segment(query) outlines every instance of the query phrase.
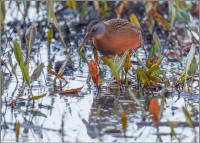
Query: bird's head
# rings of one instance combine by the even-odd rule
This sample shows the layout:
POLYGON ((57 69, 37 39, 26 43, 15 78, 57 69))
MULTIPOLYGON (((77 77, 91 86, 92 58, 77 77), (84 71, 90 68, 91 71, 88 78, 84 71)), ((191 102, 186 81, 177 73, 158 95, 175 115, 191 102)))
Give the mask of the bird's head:
POLYGON ((102 22, 96 21, 97 20, 90 22, 90 23, 87 28, 87 33, 85 37, 83 43, 82 41, 81 48, 82 48, 88 40, 95 38, 96 39, 100 39, 104 36, 105 30, 105 24, 102 22))
POLYGON ((95 38, 98 39, 104 35, 105 31, 105 24, 102 22, 97 21, 94 21, 90 22, 89 26, 87 28, 87 33, 86 37, 87 35, 90 36, 91 38, 95 38))

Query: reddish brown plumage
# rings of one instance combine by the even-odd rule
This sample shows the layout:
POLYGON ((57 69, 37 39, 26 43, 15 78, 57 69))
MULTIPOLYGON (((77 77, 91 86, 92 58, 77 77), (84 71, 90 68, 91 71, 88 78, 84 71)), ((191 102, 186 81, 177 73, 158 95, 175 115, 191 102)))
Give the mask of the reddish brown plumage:
POLYGON ((104 55, 110 57, 112 57, 116 55, 121 55, 126 51, 132 49, 136 50, 135 51, 140 47, 144 45, 143 37, 141 29, 133 25, 126 20, 120 19, 113 19, 106 21, 102 22, 98 22, 96 21, 91 23, 88 27, 88 32, 89 32, 88 36, 90 36, 93 41, 95 47, 104 55), (90 33, 93 27, 98 23, 102 24, 105 26, 105 30, 103 34, 100 35, 96 34, 95 36, 91 36, 90 33))

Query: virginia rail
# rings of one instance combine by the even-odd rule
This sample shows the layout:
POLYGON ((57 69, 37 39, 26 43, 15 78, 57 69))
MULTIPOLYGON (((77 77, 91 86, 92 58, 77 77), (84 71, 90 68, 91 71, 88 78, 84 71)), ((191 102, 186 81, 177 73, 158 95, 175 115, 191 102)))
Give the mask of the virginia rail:
POLYGON ((92 21, 89 25, 87 29, 87 33, 83 42, 81 45, 81 50, 85 44, 88 40, 92 39, 95 47, 98 50, 105 56, 113 58, 116 54, 117 55, 121 56, 125 51, 134 49, 135 52, 139 47, 140 47, 144 45, 143 34, 141 29, 134 25, 123 19, 110 19, 112 20, 104 21, 92 21))

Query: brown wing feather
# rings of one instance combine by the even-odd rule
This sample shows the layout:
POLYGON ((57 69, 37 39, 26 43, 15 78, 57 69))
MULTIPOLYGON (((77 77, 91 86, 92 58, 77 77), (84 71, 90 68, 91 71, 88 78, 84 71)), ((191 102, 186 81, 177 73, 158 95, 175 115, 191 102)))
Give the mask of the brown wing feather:
POLYGON ((110 20, 104 22, 104 23, 109 25, 112 30, 118 32, 124 32, 124 30, 128 28, 129 26, 129 29, 131 24, 126 20, 122 19, 112 19, 110 20))
POLYGON ((115 56, 116 54, 121 55, 127 50, 129 50, 134 49, 135 51, 140 47, 144 45, 142 30, 139 28, 133 25, 126 20, 120 19, 110 19, 112 20, 104 21, 104 23, 106 27, 106 32, 103 37, 102 37, 98 39, 97 38, 93 38, 93 42, 95 46, 99 51, 105 55, 110 56, 115 56))
POLYGON ((138 46, 140 47, 144 45, 143 37, 143 33, 141 29, 136 26, 132 24, 128 21, 123 19, 112 19, 110 20, 104 22, 104 23, 109 25, 109 28, 107 29, 111 29, 109 31, 113 33, 112 36, 117 35, 126 35, 128 36, 131 32, 129 31, 135 32, 138 37, 139 41, 140 41, 138 46))
POLYGON ((139 47, 139 40, 137 35, 134 34, 136 33, 131 32, 130 35, 114 37, 109 36, 107 37, 103 37, 106 39, 100 40, 94 39, 94 43, 95 47, 97 47, 100 52, 106 55, 117 55, 115 54, 121 55, 127 50, 134 49, 136 51, 139 47), (111 41, 113 42, 110 42, 111 41))

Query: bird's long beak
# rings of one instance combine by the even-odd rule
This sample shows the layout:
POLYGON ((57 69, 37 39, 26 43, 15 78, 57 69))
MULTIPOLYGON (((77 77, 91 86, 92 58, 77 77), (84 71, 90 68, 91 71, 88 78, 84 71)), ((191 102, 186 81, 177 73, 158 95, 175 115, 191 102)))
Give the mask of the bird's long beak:
POLYGON ((84 46, 88 40, 92 39, 92 37, 87 33, 80 47, 80 51, 81 50, 85 47, 84 46))

